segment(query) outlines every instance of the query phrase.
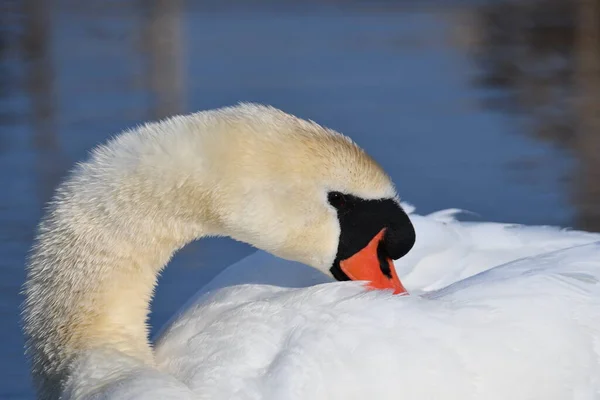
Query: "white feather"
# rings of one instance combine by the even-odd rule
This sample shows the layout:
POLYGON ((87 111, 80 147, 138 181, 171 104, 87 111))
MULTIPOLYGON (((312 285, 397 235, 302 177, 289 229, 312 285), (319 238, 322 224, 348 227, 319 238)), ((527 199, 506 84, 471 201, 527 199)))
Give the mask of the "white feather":
MULTIPOLYGON (((542 227, 530 227, 489 223, 465 223, 412 214, 421 244, 415 248, 410 275, 414 290, 423 294, 400 297, 380 292, 367 292, 356 282, 334 283, 313 269, 259 252, 226 269, 195 298, 157 340, 156 357, 161 369, 177 377, 202 399, 491 399, 600 399, 600 241, 600 235, 542 227), (435 291, 430 287, 456 282, 435 291)), ((396 262, 402 269, 411 262, 406 258, 396 262)))

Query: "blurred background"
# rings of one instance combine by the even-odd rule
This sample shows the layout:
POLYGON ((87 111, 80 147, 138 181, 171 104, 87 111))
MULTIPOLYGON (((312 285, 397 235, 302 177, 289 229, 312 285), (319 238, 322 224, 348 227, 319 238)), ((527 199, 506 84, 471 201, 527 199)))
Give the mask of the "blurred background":
MULTIPOLYGON (((346 133, 373 155, 393 177, 401 196, 423 214, 451 206, 472 211, 482 220, 553 225, 600 231, 600 0, 439 0, 354 1, 348 0, 210 0, 0 0, 0 399, 28 399, 33 397, 23 351, 18 312, 25 260, 42 207, 65 172, 95 144, 143 121, 246 101, 264 102, 346 133)), ((150 321, 154 332, 206 281, 226 266, 253 251, 251 247, 225 239, 207 239, 189 246, 180 252, 161 278, 150 321)))

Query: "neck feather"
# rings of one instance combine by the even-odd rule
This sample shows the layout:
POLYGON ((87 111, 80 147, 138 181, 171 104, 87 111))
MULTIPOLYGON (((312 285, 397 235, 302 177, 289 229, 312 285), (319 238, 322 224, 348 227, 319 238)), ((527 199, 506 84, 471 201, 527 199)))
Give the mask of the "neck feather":
MULTIPOLYGON (((202 235, 217 233, 216 223, 211 223, 210 199, 203 194, 189 193, 188 185, 193 185, 196 191, 203 186, 202 182, 190 180, 176 160, 159 171, 153 170, 168 150, 150 134, 156 129, 128 133, 96 151, 91 160, 78 166, 59 188, 43 220, 31 255, 25 288, 24 324, 35 382, 42 398, 57 398, 71 372, 70 368, 79 356, 96 349, 117 350, 148 365, 153 365, 152 350, 148 339, 147 318, 151 299, 158 275, 176 250, 202 235), (194 219, 183 211, 190 196, 204 205, 195 209, 194 219)), ((185 135, 192 120, 163 135, 165 143, 177 140, 176 130, 185 135)), ((194 145, 188 137, 188 146, 194 145)))

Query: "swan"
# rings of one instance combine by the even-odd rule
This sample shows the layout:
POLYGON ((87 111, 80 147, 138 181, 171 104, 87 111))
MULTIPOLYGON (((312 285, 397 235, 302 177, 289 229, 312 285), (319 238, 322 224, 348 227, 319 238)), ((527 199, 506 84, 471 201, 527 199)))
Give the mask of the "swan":
POLYGON ((459 221, 454 209, 419 216, 411 205, 400 202, 388 177, 359 148, 338 134, 263 106, 244 105, 151 124, 119 137, 93 153, 91 160, 79 166, 60 189, 40 229, 26 284, 25 328, 40 395, 48 397, 108 399, 340 399, 600 399, 600 234, 498 223, 459 221), (184 306, 160 332, 151 349, 143 326, 155 275, 185 239, 179 241, 158 261, 150 257, 175 233, 186 238, 212 234, 228 234, 261 249, 223 271, 184 306), (234 185, 216 204, 224 212, 239 211, 225 221, 209 213, 202 223, 218 221, 219 233, 183 228, 194 217, 189 210, 204 210, 204 202, 189 198, 189 182, 219 173, 218 179, 209 181, 210 192, 234 185), (136 269, 105 281, 109 288, 98 286, 89 270, 77 266, 93 253, 92 269, 134 264, 136 269), (77 240, 86 239, 75 260, 72 251, 55 253, 65 246, 64 235, 79 226, 77 240), (151 240, 146 232, 156 233, 163 209, 178 215, 151 240), (317 147, 296 143, 298 131, 309 131, 317 147), (89 286, 76 288, 71 275, 80 272, 89 286), (154 273, 140 291, 145 265, 152 265, 154 273), (139 173, 145 174, 144 183, 170 186, 140 190, 139 173), (368 291, 362 282, 334 282, 351 278, 387 291, 368 291), (350 210, 366 215, 366 220, 348 221, 350 210), (126 181, 125 203, 114 196, 126 181), (109 297, 100 306, 88 292, 109 297), (65 322, 62 312, 85 312, 65 322), (84 206, 91 215, 84 225, 79 218, 84 206), (281 231, 304 234, 282 241, 281 231), (171 196, 185 195, 173 212, 171 196), (195 135, 210 137, 194 147, 195 135), (90 313, 98 319, 92 324, 83 319, 90 313), (216 151, 229 139, 234 145, 216 151), (104 241, 109 247, 98 248, 94 243, 104 241), (140 209, 157 203, 161 209, 140 209), (119 176, 107 186, 105 178, 119 176), (375 210, 387 214, 380 221, 375 210), (220 168, 237 168, 224 174, 220 168))
POLYGON ((40 399, 124 397, 195 398, 187 385, 159 368, 148 338, 147 319, 152 293, 159 273, 177 249, 202 236, 229 236, 286 259, 302 262, 340 280, 368 280, 370 289, 388 289, 398 294, 406 292, 396 274, 392 260, 404 256, 414 244, 414 229, 406 213, 401 208, 394 186, 380 166, 348 138, 339 133, 266 106, 245 104, 180 116, 125 132, 93 150, 89 160, 78 165, 58 188, 40 224, 27 269, 25 286, 24 321, 27 351, 31 359, 33 377, 40 399), (150 382, 158 386, 149 393, 131 393, 150 382))
POLYGON ((416 242, 411 252, 393 263, 411 296, 394 297, 382 292, 366 292, 358 283, 332 283, 330 277, 294 261, 280 259, 260 250, 227 268, 200 291, 166 327, 156 339, 156 359, 160 368, 178 377, 201 398, 212 399, 464 399, 600 399, 600 235, 551 227, 457 221, 457 210, 447 210, 423 216, 405 205, 416 232, 416 242))

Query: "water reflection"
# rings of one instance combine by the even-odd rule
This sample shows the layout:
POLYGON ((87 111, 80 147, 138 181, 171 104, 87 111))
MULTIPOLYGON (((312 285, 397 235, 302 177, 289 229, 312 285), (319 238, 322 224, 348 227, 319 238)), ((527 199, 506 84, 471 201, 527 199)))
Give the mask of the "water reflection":
POLYGON ((158 119, 183 112, 185 108, 184 100, 185 96, 184 92, 185 78, 184 64, 187 58, 184 52, 185 43, 182 30, 183 8, 183 0, 141 0, 142 16, 144 14, 142 54, 147 58, 146 67, 146 74, 147 86, 152 91, 152 103, 150 119, 158 119))
POLYGON ((600 112, 600 14, 600 0, 537 0, 532 2, 498 2, 482 7, 479 13, 482 19, 483 37, 477 56, 483 72, 479 84, 498 90, 486 101, 490 107, 519 115, 525 126, 525 131, 535 137, 549 141, 571 152, 578 161, 577 169, 570 173, 571 198, 576 210, 575 226, 588 230, 600 231, 600 112))
POLYGON ((577 189, 575 197, 579 211, 579 224, 584 228, 600 230, 600 0, 579 0, 577 13, 578 21, 576 51, 575 86, 577 90, 577 113, 578 119, 576 141, 575 147, 580 155, 581 164, 579 173, 577 177, 577 189))
POLYGON ((56 184, 64 169, 63 158, 57 135, 56 107, 55 78, 51 47, 52 36, 50 12, 47 0, 26 0, 22 2, 23 12, 23 33, 21 41, 21 53, 25 70, 23 86, 24 92, 28 94, 30 112, 28 118, 31 129, 32 148, 35 152, 35 169, 37 180, 35 187, 40 206, 44 204, 49 199, 56 184))

